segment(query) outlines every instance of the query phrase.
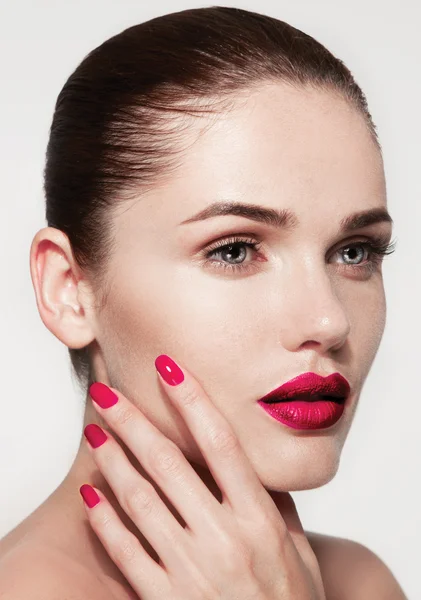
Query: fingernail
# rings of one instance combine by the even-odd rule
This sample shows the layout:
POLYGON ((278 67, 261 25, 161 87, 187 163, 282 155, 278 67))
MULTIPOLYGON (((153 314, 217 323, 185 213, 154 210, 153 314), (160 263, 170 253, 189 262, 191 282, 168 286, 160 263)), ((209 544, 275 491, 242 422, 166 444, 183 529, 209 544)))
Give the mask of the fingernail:
POLYGON ((84 430, 84 434, 88 441, 90 445, 94 448, 101 446, 108 438, 108 437, 105 433, 102 428, 95 424, 88 424, 84 430))
POLYGON ((184 379, 184 375, 182 371, 178 365, 167 355, 163 354, 158 356, 155 361, 155 366, 159 373, 167 383, 173 386, 180 384, 184 379))
POLYGON ((117 403, 118 397, 108 386, 100 382, 94 382, 89 389, 89 393, 94 401, 102 408, 107 408, 112 406, 117 403))
POLYGON ((87 484, 83 484, 80 488, 80 493, 84 501, 89 508, 91 508, 100 502, 100 498, 94 488, 87 484))

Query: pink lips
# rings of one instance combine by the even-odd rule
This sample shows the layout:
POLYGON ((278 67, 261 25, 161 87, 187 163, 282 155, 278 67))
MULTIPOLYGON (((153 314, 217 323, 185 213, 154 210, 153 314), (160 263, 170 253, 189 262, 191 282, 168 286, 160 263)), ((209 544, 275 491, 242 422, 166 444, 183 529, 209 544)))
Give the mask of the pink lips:
POLYGON ((296 377, 277 388, 259 400, 259 405, 271 416, 277 420, 291 427, 298 429, 317 429, 329 427, 338 421, 344 412, 345 402, 351 391, 350 386, 346 379, 337 372, 325 377, 309 372, 296 377))

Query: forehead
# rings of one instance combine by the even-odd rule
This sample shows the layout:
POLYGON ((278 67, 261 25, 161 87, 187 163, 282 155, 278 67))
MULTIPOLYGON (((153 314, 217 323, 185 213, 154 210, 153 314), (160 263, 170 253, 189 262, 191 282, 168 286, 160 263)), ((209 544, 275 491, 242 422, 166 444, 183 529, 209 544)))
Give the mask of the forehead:
POLYGON ((386 193, 382 158, 363 116, 342 97, 332 92, 308 87, 295 87, 281 83, 267 85, 239 94, 226 110, 218 110, 212 115, 194 117, 187 128, 183 127, 183 134, 188 141, 180 157, 179 167, 173 172, 164 185, 151 192, 139 203, 152 219, 156 216, 163 222, 178 224, 198 210, 215 201, 223 199, 238 200, 280 208, 289 208, 303 215, 320 208, 325 212, 339 211, 338 218, 351 212, 386 205, 386 193))
POLYGON ((383 170, 382 159, 363 116, 359 111, 341 96, 330 91, 304 87, 297 88, 284 84, 270 84, 249 92, 245 98, 243 93, 230 109, 209 118, 201 129, 200 120, 192 134, 199 134, 185 157, 184 167, 188 169, 189 165, 209 169, 215 166, 222 173, 232 173, 232 167, 245 167, 245 175, 251 167, 262 175, 270 175, 275 179, 278 171, 281 177, 287 175, 300 178, 314 176, 315 181, 323 177, 328 171, 332 176, 337 172, 369 173, 383 170))

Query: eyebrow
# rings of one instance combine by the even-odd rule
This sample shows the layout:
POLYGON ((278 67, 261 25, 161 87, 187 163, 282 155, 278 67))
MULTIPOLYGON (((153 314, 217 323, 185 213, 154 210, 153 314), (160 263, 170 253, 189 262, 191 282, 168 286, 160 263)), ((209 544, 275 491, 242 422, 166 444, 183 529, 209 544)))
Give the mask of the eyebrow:
MULTIPOLYGON (((296 228, 299 222, 297 217, 290 209, 275 209, 253 204, 246 204, 234 202, 215 202, 190 218, 180 223, 182 225, 205 220, 217 216, 233 215, 242 217, 278 228, 292 230, 296 228)), ((345 217, 340 222, 340 232, 345 233, 377 223, 382 222, 386 222, 393 223, 393 219, 385 208, 380 207, 358 212, 345 217)))

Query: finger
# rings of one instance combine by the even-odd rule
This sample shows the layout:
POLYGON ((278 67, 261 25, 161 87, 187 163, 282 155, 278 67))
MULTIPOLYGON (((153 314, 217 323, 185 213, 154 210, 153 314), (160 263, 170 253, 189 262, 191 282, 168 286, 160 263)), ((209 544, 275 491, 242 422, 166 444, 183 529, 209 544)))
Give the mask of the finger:
POLYGON ((287 532, 293 543, 301 559, 307 567, 311 574, 317 588, 320 592, 320 596, 324 598, 324 585, 321 574, 320 567, 317 557, 308 539, 303 527, 293 498, 290 493, 280 492, 269 492, 278 510, 280 511, 287 526, 287 532))
POLYGON ((293 542, 299 553, 303 558, 314 555, 306 535, 297 510, 295 502, 290 493, 284 492, 275 492, 271 491, 269 494, 282 517, 286 525, 289 534, 293 542))
POLYGON ((94 461, 112 489, 120 505, 157 553, 167 568, 179 569, 186 560, 185 552, 188 543, 187 534, 185 530, 170 511, 151 484, 143 478, 130 462, 120 446, 111 435, 107 434, 97 424, 89 424, 84 430, 94 461))
POLYGON ((163 568, 156 563, 143 548, 139 541, 123 524, 112 506, 101 491, 85 483, 79 490, 83 498, 87 517, 93 529, 110 557, 139 596, 149 600, 168 597, 169 585, 168 578, 163 568))
POLYGON ((186 369, 181 370, 179 366, 169 357, 161 354, 157 359, 155 364, 164 384, 166 392, 180 412, 194 437, 220 490, 233 509, 240 514, 248 513, 252 510, 259 513, 267 507, 273 506, 267 493, 239 442, 232 427, 211 401, 199 383, 190 375, 186 369))
POLYGON ((304 534, 304 530, 300 519, 298 513, 295 502, 290 493, 286 492, 280 492, 270 491, 269 494, 279 512, 281 513, 290 533, 304 534))
POLYGON ((97 382, 91 386, 89 391, 94 401, 95 409, 131 451, 145 470, 159 487, 179 513, 191 531, 204 531, 205 527, 210 528, 217 518, 218 511, 222 514, 223 510, 219 502, 206 486, 175 443, 170 440, 150 422, 140 410, 122 394, 113 388, 109 388, 104 384, 97 382), (105 400, 112 395, 114 404, 105 400), (99 403, 108 407, 103 409, 99 403))

